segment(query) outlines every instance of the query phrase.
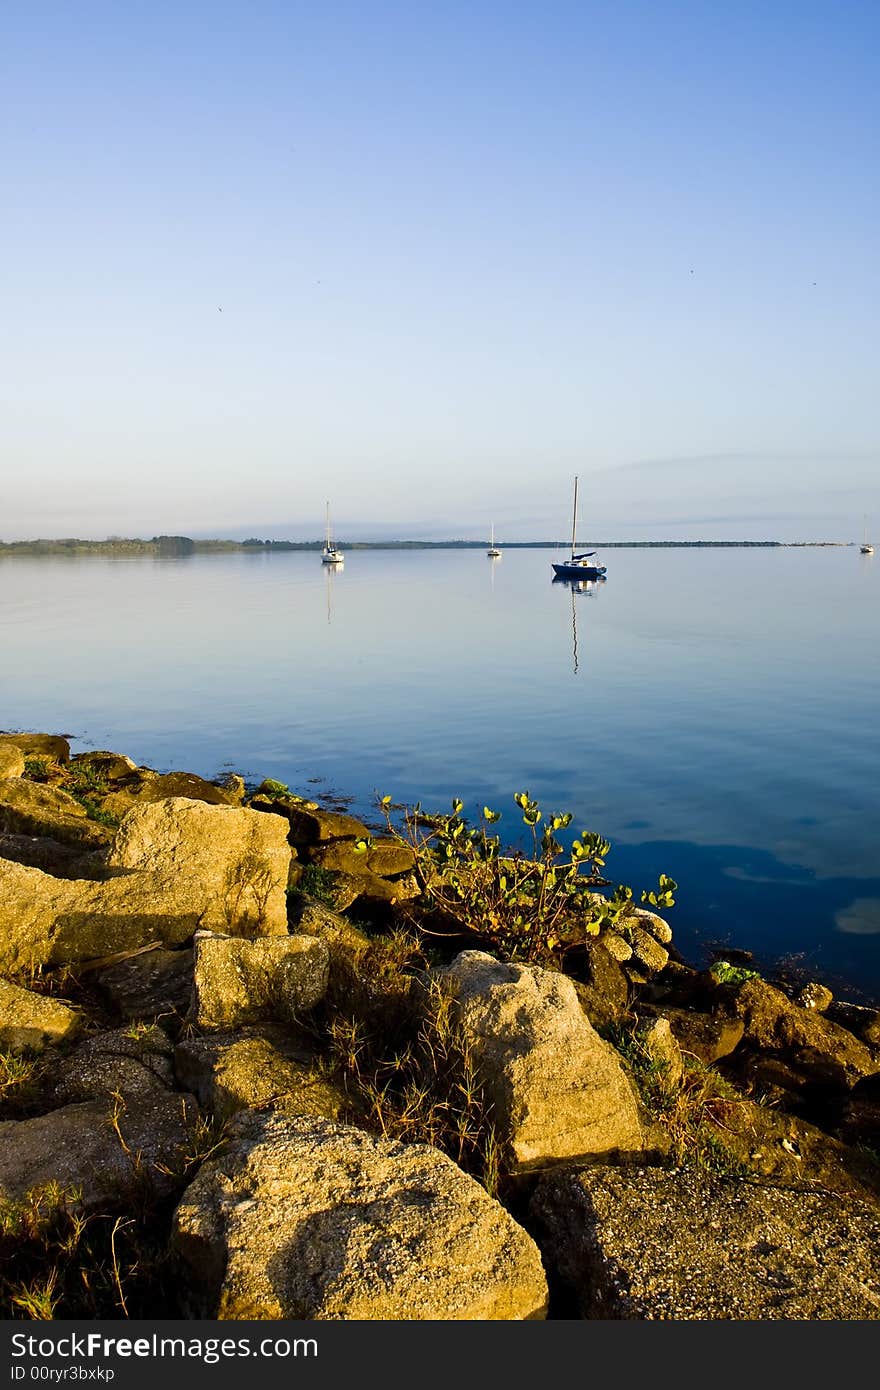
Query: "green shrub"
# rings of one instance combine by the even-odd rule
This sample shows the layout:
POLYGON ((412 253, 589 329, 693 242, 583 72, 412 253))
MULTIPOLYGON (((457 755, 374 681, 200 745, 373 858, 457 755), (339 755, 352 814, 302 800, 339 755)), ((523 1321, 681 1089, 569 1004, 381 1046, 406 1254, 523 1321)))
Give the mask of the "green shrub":
POLYGON ((741 966, 734 965, 725 960, 720 960, 713 963, 709 973, 716 984, 723 985, 737 986, 753 978, 760 978, 758 971, 741 966))
MULTIPOLYGON (((483 806, 479 826, 471 827, 462 815, 463 802, 454 798, 451 814, 426 816, 419 805, 404 809, 404 834, 399 836, 391 817, 391 797, 380 800, 389 830, 411 846, 416 856, 415 869, 424 900, 464 932, 472 932, 508 958, 558 962, 569 949, 583 945, 586 938, 623 923, 632 910, 633 889, 620 884, 609 896, 598 890, 610 887, 610 881, 601 875, 611 843, 588 829, 572 840, 567 856, 557 836, 571 825, 571 813, 553 814, 546 817, 527 791, 513 797, 532 836, 532 853, 502 851, 499 837, 486 830, 500 819, 500 813, 483 806)), ((643 892, 641 901, 668 907, 674 904, 675 881, 663 875, 657 892, 643 892)))
POLYGON ((321 902, 326 906, 332 907, 334 902, 333 887, 336 880, 336 875, 333 871, 325 869, 319 866, 310 864, 305 866, 294 891, 306 894, 321 902))
POLYGON ((109 790, 109 786, 103 773, 88 760, 83 760, 70 763, 67 770, 66 788, 70 793, 78 798, 90 794, 97 796, 105 796, 109 790))

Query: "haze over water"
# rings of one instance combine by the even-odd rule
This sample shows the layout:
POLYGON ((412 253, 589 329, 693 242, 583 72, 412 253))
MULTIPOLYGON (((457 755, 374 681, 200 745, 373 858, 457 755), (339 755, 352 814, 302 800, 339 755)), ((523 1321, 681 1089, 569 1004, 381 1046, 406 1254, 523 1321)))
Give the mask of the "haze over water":
POLYGON ((754 950, 764 967, 790 955, 852 996, 880 996, 880 744, 874 730, 880 694, 880 568, 854 549, 607 550, 608 583, 580 595, 550 582, 552 551, 508 550, 494 563, 482 551, 350 552, 341 573, 322 568, 316 553, 230 554, 179 559, 0 559, 4 599, 0 726, 71 733, 75 749, 111 748, 157 768, 280 778, 300 793, 351 795, 355 812, 371 813, 377 793, 443 810, 457 794, 475 816, 484 803, 504 811, 501 833, 511 839, 522 831, 511 797, 526 788, 548 810, 572 810, 576 829, 597 829, 612 841, 607 874, 640 890, 665 871, 680 883, 677 906, 668 914, 681 952, 704 960, 706 943, 720 941, 754 950))

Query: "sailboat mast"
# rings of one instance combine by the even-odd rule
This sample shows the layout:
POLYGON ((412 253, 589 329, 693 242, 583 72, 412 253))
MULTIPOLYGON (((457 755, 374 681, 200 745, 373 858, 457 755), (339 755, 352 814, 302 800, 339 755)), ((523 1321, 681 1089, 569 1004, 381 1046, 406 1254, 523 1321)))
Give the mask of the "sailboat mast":
POLYGON ((574 485, 574 494, 571 549, 572 559, 574 558, 576 547, 577 502, 578 496, 578 476, 575 474, 574 485))
POLYGON ((326 549, 330 550, 330 522, 329 499, 326 504, 326 549))

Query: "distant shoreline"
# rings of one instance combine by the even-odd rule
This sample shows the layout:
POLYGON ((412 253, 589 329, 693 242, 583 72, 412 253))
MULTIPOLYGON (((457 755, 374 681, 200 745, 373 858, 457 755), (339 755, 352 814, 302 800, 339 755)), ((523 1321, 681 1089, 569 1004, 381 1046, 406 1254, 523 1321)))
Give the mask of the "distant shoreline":
MULTIPOLYGON (((168 557, 231 552, 260 553, 275 551, 320 552, 324 541, 197 539, 180 536, 162 536, 149 539, 119 538, 100 540, 78 539, 38 539, 0 543, 0 556, 12 555, 69 556, 100 554, 123 556, 155 555, 168 557)), ((822 547, 843 548, 855 546, 855 541, 703 540, 622 540, 601 542, 586 540, 580 543, 586 548, 789 548, 822 547)), ((484 550, 487 546, 487 540, 419 540, 351 541, 340 539, 336 544, 344 551, 390 550, 484 550)), ((565 540, 508 541, 498 540, 499 549, 567 549, 570 543, 565 540)))

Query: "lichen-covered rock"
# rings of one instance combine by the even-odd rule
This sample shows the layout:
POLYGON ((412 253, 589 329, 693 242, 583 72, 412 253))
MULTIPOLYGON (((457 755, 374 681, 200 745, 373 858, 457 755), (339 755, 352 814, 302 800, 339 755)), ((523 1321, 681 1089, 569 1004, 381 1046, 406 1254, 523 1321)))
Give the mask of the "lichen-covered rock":
POLYGON ((127 1204, 150 1196, 165 1197, 180 1187, 199 1114, 193 1097, 156 1091, 130 1100, 97 1100, 67 1105, 30 1120, 0 1122, 0 1200, 19 1202, 34 1189, 45 1189, 42 1209, 48 1213, 67 1204, 87 1213, 127 1204))
POLYGON ((112 834, 107 827, 90 820, 84 807, 66 792, 59 788, 19 778, 14 778, 0 782, 0 833, 44 837, 85 847, 99 847, 109 842, 112 834))
POLYGON ((194 1316, 228 1319, 405 1320, 485 1320, 543 1318, 547 1303, 547 1287, 539 1253, 531 1238, 485 1190, 439 1151, 426 1145, 382 1141, 354 1128, 315 1118, 280 1116, 271 1113, 249 1116, 220 1156, 207 1162, 184 1194, 174 1218, 174 1246, 189 1269, 194 1316))
POLYGON ((530 1205, 536 1233, 547 1263, 577 1295, 584 1317, 645 1320, 877 1319, 880 1315, 880 1216, 876 1209, 850 1198, 713 1176, 700 1169, 644 1169, 596 1167, 542 1177, 530 1205))
POLYGON ((582 1010, 573 983, 561 974, 536 967, 500 962, 482 952, 464 951, 439 976, 447 981, 454 997, 453 1015, 493 1108, 493 1119, 511 1171, 521 1171, 576 1158, 595 1157, 613 1152, 640 1153, 645 1147, 645 1137, 634 1093, 615 1050, 598 1036, 582 1010))
POLYGON ((641 923, 635 922, 629 926, 629 937, 634 959, 651 973, 658 973, 664 969, 669 959, 669 953, 641 923))
POLYGON ((610 930, 602 934, 600 940, 605 950, 619 963, 627 963, 632 957, 633 953, 632 946, 617 932, 610 930))
POLYGON ((0 1049, 15 1052, 27 1050, 37 1052, 50 1045, 55 1045, 72 1040, 83 1024, 82 1014, 61 1001, 20 987, 0 978, 0 1049))
POLYGON ((852 1085, 860 1078, 880 1071, 880 1055, 843 1028, 816 1012, 796 1005, 781 991, 758 977, 747 980, 738 987, 733 1004, 736 1015, 743 1021, 746 1040, 763 1060, 780 1061, 795 1082, 843 1087, 852 1085))
POLYGON ((323 998, 328 983, 329 953, 326 942, 316 937, 299 934, 291 936, 246 940, 240 938, 199 935, 195 943, 193 1018, 200 1028, 230 1027, 270 1018, 293 1021, 311 1009, 323 998))
POLYGON ((39 733, 0 733, 0 747, 12 747, 17 749, 27 758, 45 758, 63 765, 70 760, 70 748, 68 740, 62 736, 39 733))
POLYGON ((91 977, 99 991, 123 1018, 134 1020, 158 1020, 185 1016, 190 1008, 193 980, 193 953, 192 949, 170 950, 155 948, 95 971, 91 977))
POLYGON ((222 1120, 240 1109, 271 1107, 285 1113, 301 1113, 337 1119, 347 1106, 347 1098, 343 1090, 321 1070, 307 1050, 293 1041, 285 1030, 277 1026, 264 1025, 258 1029, 251 1028, 208 1035, 179 1043, 174 1054, 177 1079, 182 1086, 196 1095, 203 1107, 222 1120))

